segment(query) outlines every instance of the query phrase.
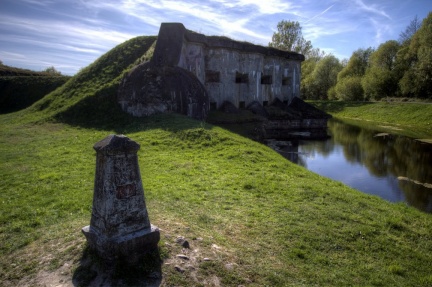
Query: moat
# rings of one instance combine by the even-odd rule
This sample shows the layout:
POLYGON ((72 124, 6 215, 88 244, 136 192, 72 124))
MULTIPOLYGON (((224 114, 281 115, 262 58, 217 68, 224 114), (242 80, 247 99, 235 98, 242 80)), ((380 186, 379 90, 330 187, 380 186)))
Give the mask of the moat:
POLYGON ((330 138, 323 140, 297 140, 272 142, 268 144, 277 150, 288 159, 314 172, 326 177, 342 182, 347 185, 366 193, 379 196, 391 202, 404 202, 411 206, 428 213, 432 213, 432 144, 423 143, 411 138, 377 131, 348 124, 332 118, 328 123, 328 133, 330 138))

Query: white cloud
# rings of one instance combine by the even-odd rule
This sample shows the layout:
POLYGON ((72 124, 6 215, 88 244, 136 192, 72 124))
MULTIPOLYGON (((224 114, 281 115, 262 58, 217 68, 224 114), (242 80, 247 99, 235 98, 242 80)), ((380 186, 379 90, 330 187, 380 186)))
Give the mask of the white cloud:
POLYGON ((34 41, 44 46, 55 45, 61 43, 79 49, 86 49, 81 47, 88 47, 92 52, 95 49, 103 49, 122 42, 135 36, 134 35, 106 29, 97 26, 93 27, 88 26, 77 23, 68 23, 56 20, 25 19, 11 16, 2 15, 0 22, 2 29, 14 31, 16 42, 19 38, 23 41, 34 41), (42 43, 48 39, 56 40, 54 42, 42 43), (21 39, 16 36, 21 34, 21 39))
POLYGON ((252 5, 258 7, 258 12, 262 14, 273 15, 271 14, 286 13, 291 13, 296 14, 300 7, 291 3, 287 1, 273 0, 261 1, 263 0, 237 0, 229 1, 219 0, 215 0, 215 2, 218 2, 232 8, 243 6, 252 5))
POLYGON ((367 6, 362 0, 355 0, 356 6, 365 11, 366 11, 370 12, 374 14, 380 15, 389 19, 391 19, 391 17, 381 8, 376 5, 371 5, 367 6))

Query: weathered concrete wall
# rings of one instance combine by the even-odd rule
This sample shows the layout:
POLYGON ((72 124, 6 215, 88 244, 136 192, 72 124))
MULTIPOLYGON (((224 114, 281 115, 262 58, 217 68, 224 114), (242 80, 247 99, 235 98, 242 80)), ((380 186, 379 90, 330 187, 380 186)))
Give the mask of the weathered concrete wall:
POLYGON ((158 67, 150 62, 146 62, 139 65, 132 70, 123 80, 120 85, 118 93, 118 102, 123 110, 137 117, 147 116, 158 113, 162 113, 172 111, 198 119, 205 119, 209 108, 208 96, 205 88, 197 78, 189 71, 176 66, 170 66, 158 67))
POLYGON ((254 101, 258 101, 262 104, 267 102, 270 103, 277 98, 282 101, 289 102, 295 97, 300 97, 300 73, 301 69, 300 61, 274 57, 268 57, 262 54, 256 53, 247 53, 239 50, 229 49, 221 47, 206 47, 202 44, 192 43, 184 41, 178 66, 193 72, 205 86, 210 98, 210 102, 215 103, 219 108, 224 101, 229 101, 239 108, 241 101, 245 107, 254 101), (206 80, 206 71, 219 73, 219 81, 215 82, 206 80), (248 79, 246 83, 236 83, 236 73, 247 74, 248 79), (266 83, 262 83, 262 77, 266 77, 271 80, 266 83))
MULTIPOLYGON (((292 52, 288 52, 237 41, 222 37, 210 37, 187 30, 177 33, 176 38, 184 34, 181 50, 177 46, 176 51, 180 51, 178 66, 192 72, 206 88, 211 103, 215 103, 218 109, 226 101, 232 102, 237 107, 246 106, 255 101, 263 104, 270 103, 276 99, 289 103, 295 97, 300 97, 301 61, 305 60, 302 55, 292 52), (218 73, 219 81, 208 80, 206 75, 208 71, 218 73), (236 83, 236 73, 247 75, 247 82, 236 83), (262 77, 267 78, 267 81, 262 82, 262 77)), ((183 25, 174 23, 163 23, 159 34, 165 34, 165 30, 174 28, 180 30, 183 25)))
POLYGON ((134 69, 123 79, 118 92, 118 101, 123 110, 135 116, 145 116, 160 112, 174 111, 191 116, 198 119, 204 119, 210 108, 220 108, 224 102, 230 102, 237 108, 245 108, 253 102, 258 103, 264 106, 270 104, 277 99, 288 104, 296 97, 300 97, 301 62, 305 58, 301 54, 260 46, 245 42, 235 41, 225 37, 207 36, 187 30, 181 23, 162 23, 159 33, 153 57, 150 62, 142 64, 134 69))
POLYGON ((178 65, 180 67, 190 71, 199 79, 202 84, 206 83, 205 82, 205 61, 204 63, 205 48, 203 44, 189 43, 183 40, 183 44, 178 65))

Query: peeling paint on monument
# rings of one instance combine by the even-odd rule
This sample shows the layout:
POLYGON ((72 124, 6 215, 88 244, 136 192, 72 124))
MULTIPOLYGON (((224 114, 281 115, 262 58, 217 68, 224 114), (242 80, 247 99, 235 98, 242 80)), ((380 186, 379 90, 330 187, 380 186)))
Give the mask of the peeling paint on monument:
POLYGON ((96 169, 92 215, 90 225, 83 228, 82 230, 87 239, 89 246, 97 252, 100 257, 109 260, 119 259, 131 263, 137 262, 144 254, 157 250, 157 245, 160 239, 159 228, 150 224, 144 197, 144 193, 138 163, 137 152, 140 148, 139 144, 122 135, 111 135, 93 145, 96 152, 96 169))

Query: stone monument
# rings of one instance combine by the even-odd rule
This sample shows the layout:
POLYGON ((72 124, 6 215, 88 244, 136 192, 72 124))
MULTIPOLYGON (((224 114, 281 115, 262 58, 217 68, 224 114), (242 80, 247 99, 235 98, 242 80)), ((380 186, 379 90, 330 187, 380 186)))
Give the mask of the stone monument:
POLYGON ((159 228, 150 224, 144 197, 144 192, 138 162, 137 152, 140 148, 139 144, 123 135, 110 135, 93 146, 96 151, 96 170, 92 213, 90 225, 82 229, 91 249, 95 250, 100 257, 109 261, 114 260, 119 260, 132 264, 138 261, 147 253, 157 250, 157 245, 160 238, 159 228))

